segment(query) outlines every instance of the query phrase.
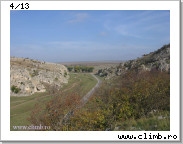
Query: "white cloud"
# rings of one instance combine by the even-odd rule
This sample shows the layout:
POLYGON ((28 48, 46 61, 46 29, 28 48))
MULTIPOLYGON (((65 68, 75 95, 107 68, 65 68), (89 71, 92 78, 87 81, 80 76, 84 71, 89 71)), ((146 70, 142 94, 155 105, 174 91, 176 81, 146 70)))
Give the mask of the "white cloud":
POLYGON ((169 23, 166 21, 162 23, 160 20, 165 17, 169 16, 169 12, 155 13, 154 13, 151 11, 144 11, 144 12, 136 14, 130 15, 132 16, 125 17, 121 20, 123 21, 122 23, 117 25, 111 21, 109 21, 106 23, 104 23, 104 28, 108 31, 112 31, 117 33, 123 36, 127 36, 142 39, 154 39, 154 38, 147 36, 141 33, 147 33, 148 31, 152 31, 161 32, 166 31, 169 23))
POLYGON ((75 14, 74 14, 72 19, 67 22, 70 23, 75 23, 82 22, 87 18, 90 16, 86 13, 77 13, 75 14))
MULTIPOLYGON (((126 25, 118 25, 120 26, 116 26, 114 29, 116 32, 120 34, 120 35, 133 37, 138 38, 144 39, 144 37, 143 37, 138 34, 133 33, 131 30, 134 29, 135 26, 130 28, 131 27, 129 27, 126 25)), ((137 29, 139 28, 137 27, 136 27, 137 29)))

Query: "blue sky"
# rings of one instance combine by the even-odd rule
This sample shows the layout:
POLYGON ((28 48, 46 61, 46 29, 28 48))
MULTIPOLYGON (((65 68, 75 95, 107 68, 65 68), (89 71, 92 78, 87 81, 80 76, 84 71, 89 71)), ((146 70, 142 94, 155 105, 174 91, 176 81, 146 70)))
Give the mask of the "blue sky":
POLYGON ((103 11, 105 10, 75 11, 53 10, 43 11, 28 10, 24 11, 11 11, 10 16, 10 55, 18 57, 26 57, 39 60, 51 62, 62 62, 85 61, 123 60, 134 59, 143 55, 144 54, 154 51, 166 44, 170 43, 170 11, 166 10, 157 10, 153 11, 149 10, 124 10, 118 11, 119 10, 110 11, 112 10, 103 11))

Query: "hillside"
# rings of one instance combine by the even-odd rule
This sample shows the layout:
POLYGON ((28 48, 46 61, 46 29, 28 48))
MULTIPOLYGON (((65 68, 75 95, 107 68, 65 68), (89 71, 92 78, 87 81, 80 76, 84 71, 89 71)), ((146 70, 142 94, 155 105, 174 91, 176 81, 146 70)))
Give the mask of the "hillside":
POLYGON ((115 67, 107 68, 98 70, 98 72, 97 74, 102 77, 104 77, 107 79, 108 79, 115 76, 123 74, 130 70, 133 70, 138 72, 145 71, 150 71, 154 69, 161 71, 168 72, 170 71, 170 44, 166 45, 165 45, 159 49, 155 51, 148 54, 146 54, 141 57, 134 60, 131 60, 124 62, 119 65, 115 67))
POLYGON ((96 91, 93 95, 88 103, 79 111, 75 113, 68 125, 68 130, 85 131, 170 131, 170 45, 168 44, 153 52, 144 55, 140 58, 124 62, 119 65, 115 67, 100 69, 97 74, 102 79, 102 83, 100 87, 96 91))
POLYGON ((89 72, 68 72, 66 67, 60 64, 54 64, 42 62, 34 60, 18 58, 11 58, 11 86, 17 86, 11 94, 17 96, 30 95, 32 96, 20 97, 10 97, 10 102, 11 106, 10 117, 11 122, 10 127, 11 130, 28 130, 26 129, 16 129, 15 126, 22 125, 28 126, 33 125, 35 126, 40 125, 51 126, 46 130, 63 131, 147 131, 170 131, 170 49, 170 45, 166 45, 156 51, 142 56, 143 57, 121 63, 116 66, 106 67, 100 69, 97 76, 89 72), (54 89, 46 86, 48 84, 54 86, 54 89), (55 86, 60 89, 56 91, 55 86), (47 90, 45 93, 36 93, 39 92, 43 92, 47 90), (21 89, 16 93, 16 89, 21 89), (27 88, 32 91, 27 91, 27 88))
POLYGON ((56 87, 59 89, 64 83, 68 83, 69 75, 66 67, 60 64, 57 64, 39 61, 30 59, 20 58, 11 57, 10 62, 11 67, 10 68, 10 80, 11 90, 10 95, 13 96, 26 96, 34 94, 36 92, 45 92, 46 90, 45 85, 51 85, 56 87))

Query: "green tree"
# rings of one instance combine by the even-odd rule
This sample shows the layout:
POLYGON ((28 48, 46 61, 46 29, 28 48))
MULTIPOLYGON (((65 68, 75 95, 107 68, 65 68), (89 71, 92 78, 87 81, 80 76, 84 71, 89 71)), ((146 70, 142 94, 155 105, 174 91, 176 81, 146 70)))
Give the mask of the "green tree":
POLYGON ((94 68, 95 67, 89 67, 88 70, 88 72, 93 72, 94 68))
POLYGON ((72 66, 68 66, 67 68, 70 73, 73 69, 73 67, 72 66))
POLYGON ((79 66, 75 66, 74 69, 75 72, 80 72, 80 67, 79 66))

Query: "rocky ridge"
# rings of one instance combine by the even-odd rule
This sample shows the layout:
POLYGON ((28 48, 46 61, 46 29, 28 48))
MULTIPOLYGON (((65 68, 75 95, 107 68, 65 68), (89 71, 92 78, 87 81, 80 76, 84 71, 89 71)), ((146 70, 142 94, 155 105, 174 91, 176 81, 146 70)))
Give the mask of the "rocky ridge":
POLYGON ((98 70, 97 74, 102 77, 105 77, 105 79, 109 79, 112 77, 121 75, 125 73, 129 70, 134 70, 139 72, 142 71, 150 71, 154 69, 161 71, 171 72, 170 71, 170 44, 166 45, 165 45, 159 49, 155 51, 148 54, 146 54, 141 57, 134 60, 131 60, 121 63, 118 66, 109 68, 103 69, 98 70))
POLYGON ((59 64, 44 62, 30 59, 26 58, 21 58, 11 57, 10 62, 10 85, 11 89, 10 94, 12 96, 26 96, 34 94, 36 92, 45 92, 46 90, 45 84, 52 85, 56 86, 59 89, 64 83, 68 83, 68 81, 69 77, 67 68, 63 65, 59 64))

